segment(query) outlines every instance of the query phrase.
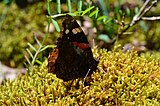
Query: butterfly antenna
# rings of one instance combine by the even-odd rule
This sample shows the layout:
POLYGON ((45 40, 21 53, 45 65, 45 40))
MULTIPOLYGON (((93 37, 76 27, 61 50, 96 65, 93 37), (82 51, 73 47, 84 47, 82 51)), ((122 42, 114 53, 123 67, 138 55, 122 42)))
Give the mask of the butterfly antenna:
POLYGON ((83 82, 83 86, 84 88, 84 84, 87 77, 91 69, 90 68, 84 78, 83 82))

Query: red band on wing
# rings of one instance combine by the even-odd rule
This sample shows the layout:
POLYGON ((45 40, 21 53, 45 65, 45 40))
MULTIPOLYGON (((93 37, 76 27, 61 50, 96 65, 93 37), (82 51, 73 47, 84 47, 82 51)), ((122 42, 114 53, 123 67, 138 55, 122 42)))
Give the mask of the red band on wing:
POLYGON ((82 49, 84 50, 88 48, 89 48, 89 44, 83 43, 71 42, 76 46, 77 46, 82 49))

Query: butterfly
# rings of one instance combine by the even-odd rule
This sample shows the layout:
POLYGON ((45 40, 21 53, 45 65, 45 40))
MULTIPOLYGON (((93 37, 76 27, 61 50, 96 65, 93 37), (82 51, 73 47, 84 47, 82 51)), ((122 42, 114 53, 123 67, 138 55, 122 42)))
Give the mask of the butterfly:
POLYGON ((83 78, 87 75, 91 75, 97 68, 98 61, 95 60, 92 53, 91 48, 86 36, 80 26, 75 19, 71 16, 67 14, 64 19, 62 23, 62 30, 59 38, 57 39, 56 46, 53 51, 54 52, 49 53, 48 64, 48 69, 50 73, 56 74, 56 76, 64 81, 67 81, 79 78, 83 78))

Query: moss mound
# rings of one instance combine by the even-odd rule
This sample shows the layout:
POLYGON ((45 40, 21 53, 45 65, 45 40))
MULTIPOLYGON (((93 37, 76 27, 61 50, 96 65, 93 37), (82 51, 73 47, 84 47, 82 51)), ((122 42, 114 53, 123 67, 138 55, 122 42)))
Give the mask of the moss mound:
POLYGON ((151 57, 146 59, 145 57, 139 57, 136 52, 131 51, 131 52, 124 53, 121 51, 115 52, 117 51, 108 52, 104 49, 102 50, 94 50, 94 54, 100 57, 99 68, 92 76, 93 80, 90 86, 82 87, 82 81, 75 80, 72 84, 69 82, 64 82, 61 80, 56 78, 55 75, 48 73, 46 67, 47 61, 43 63, 43 65, 39 67, 35 67, 32 72, 29 72, 25 75, 21 75, 13 81, 7 81, 2 85, 0 87, 1 92, 0 93, 0 105, 18 105, 16 104, 23 105, 60 105, 64 106, 75 105, 130 105, 152 105, 156 106, 160 105, 160 62, 151 57))

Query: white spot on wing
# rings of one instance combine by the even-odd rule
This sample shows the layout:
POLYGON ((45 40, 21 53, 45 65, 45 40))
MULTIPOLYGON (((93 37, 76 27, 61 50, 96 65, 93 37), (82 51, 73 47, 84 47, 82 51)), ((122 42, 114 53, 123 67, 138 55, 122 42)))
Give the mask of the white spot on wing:
POLYGON ((72 33, 75 34, 80 33, 82 31, 80 27, 78 28, 76 28, 72 29, 72 33))
POLYGON ((72 33, 75 34, 79 33, 75 30, 77 29, 75 27, 73 30, 72 28, 72 33))
POLYGON ((65 31, 65 34, 68 34, 69 32, 69 30, 67 28, 65 31))

